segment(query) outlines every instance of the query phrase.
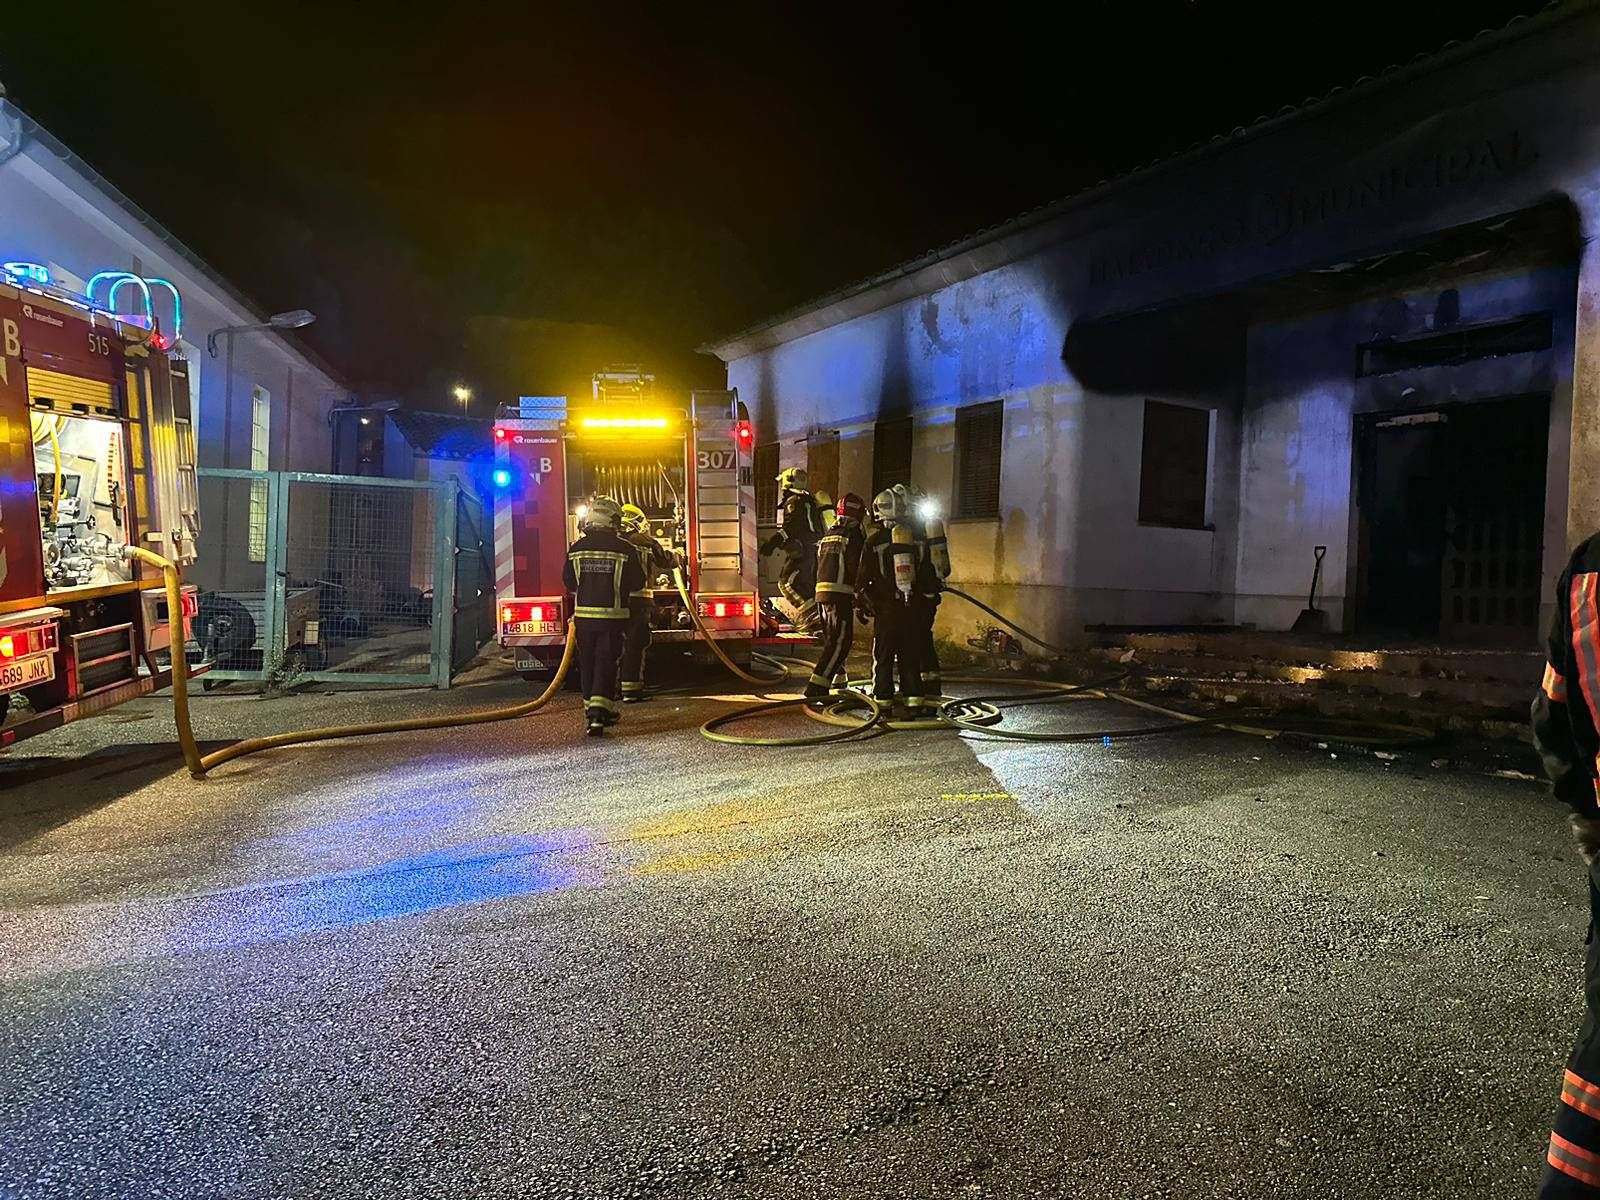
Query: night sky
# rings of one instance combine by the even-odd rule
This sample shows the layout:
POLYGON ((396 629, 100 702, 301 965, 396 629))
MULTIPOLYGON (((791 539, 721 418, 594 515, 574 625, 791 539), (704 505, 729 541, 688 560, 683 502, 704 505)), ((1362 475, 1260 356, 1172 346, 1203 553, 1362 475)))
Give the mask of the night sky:
POLYGON ((605 362, 642 361, 670 386, 721 386, 723 369, 694 346, 1100 179, 1536 8, 1539 3, 1213 3, 1202 0, 1131 1, 1029 8, 966 6, 946 17, 933 6, 314 4, 4 5, 0 17, 0 78, 14 100, 268 310, 308 306, 320 316, 307 339, 360 389, 430 407, 443 407, 457 378, 475 387, 480 409, 519 393, 578 392, 605 362))

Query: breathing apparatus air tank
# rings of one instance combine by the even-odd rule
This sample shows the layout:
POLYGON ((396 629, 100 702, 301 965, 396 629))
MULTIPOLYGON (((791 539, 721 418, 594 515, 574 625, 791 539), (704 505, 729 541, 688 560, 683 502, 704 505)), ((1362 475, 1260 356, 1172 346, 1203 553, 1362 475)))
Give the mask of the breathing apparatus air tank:
POLYGON ((893 545, 894 576, 896 586, 904 599, 909 600, 913 590, 916 562, 914 534, 908 524, 901 522, 894 525, 891 531, 891 538, 893 545))
POLYGON ((951 573, 951 568, 946 531, 936 505, 930 501, 922 503, 921 510, 924 532, 930 560, 938 576, 941 581, 948 579, 951 573))

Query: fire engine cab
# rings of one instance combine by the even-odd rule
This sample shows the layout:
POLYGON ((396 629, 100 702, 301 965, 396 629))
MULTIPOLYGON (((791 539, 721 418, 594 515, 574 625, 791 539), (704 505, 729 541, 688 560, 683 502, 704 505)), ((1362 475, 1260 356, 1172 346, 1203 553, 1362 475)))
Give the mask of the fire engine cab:
MULTIPOLYGON (((198 530, 197 489, 188 364, 165 349, 177 331, 164 332, 149 305, 150 281, 139 279, 148 317, 119 316, 34 277, 10 270, 0 286, 0 747, 170 684, 170 664, 157 656, 171 651, 172 623, 159 574, 129 559, 124 548, 138 545, 184 565, 194 560, 198 530)), ((184 589, 180 648, 197 605, 194 589, 184 589)))
MULTIPOLYGON (((708 632, 734 661, 747 663, 760 618, 751 424, 734 391, 695 391, 686 407, 656 400, 653 376, 632 368, 614 368, 595 375, 590 399, 570 406, 566 397, 528 397, 501 410, 494 429, 496 588, 499 641, 516 651, 517 669, 531 679, 550 673, 562 655, 569 610, 561 579, 566 549, 577 537, 582 505, 591 497, 604 494, 643 509, 653 535, 683 569, 690 598, 708 632)), ((652 639, 656 644, 680 642, 698 660, 710 659, 672 579, 663 572, 647 581, 652 601, 652 639)))

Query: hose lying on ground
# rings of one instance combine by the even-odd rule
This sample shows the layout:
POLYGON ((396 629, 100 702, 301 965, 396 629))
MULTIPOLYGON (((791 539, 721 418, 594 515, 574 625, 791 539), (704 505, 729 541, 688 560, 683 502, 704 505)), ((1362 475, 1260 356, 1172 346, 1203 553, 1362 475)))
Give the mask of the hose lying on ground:
POLYGON ((175 722, 186 765, 194 778, 201 779, 213 768, 231 760, 263 751, 318 741, 379 734, 438 729, 509 720, 526 716, 542 707, 559 692, 572 661, 576 641, 569 621, 563 656, 546 691, 530 701, 504 707, 457 714, 302 730, 241 741, 202 756, 193 736, 188 699, 188 666, 182 638, 181 574, 175 563, 140 547, 126 547, 126 554, 163 571, 169 615, 173 627, 172 676, 175 722))

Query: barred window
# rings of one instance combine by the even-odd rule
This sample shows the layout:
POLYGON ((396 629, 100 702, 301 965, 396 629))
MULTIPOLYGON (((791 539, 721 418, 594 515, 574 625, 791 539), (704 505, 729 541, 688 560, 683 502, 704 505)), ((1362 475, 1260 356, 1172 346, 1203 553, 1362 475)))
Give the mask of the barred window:
POLYGON ((769 442, 757 446, 754 451, 753 466, 755 485, 757 520, 761 524, 771 524, 775 522, 778 497, 776 477, 778 471, 779 447, 778 442, 769 442))
POLYGON ((1186 528, 1206 527, 1206 502, 1210 450, 1211 412, 1207 409, 1149 401, 1145 401, 1138 518, 1141 523, 1186 528))
POLYGON ((913 419, 909 416, 877 421, 874 430, 872 492, 873 496, 897 484, 909 484, 911 480, 913 433, 913 419))
MULTIPOLYGON (((269 469, 271 398, 266 389, 258 386, 252 389, 251 415, 250 470, 263 472, 269 469)), ((250 486, 248 513, 247 557, 251 562, 264 562, 266 557, 268 492, 266 479, 254 479, 250 486)))
POLYGON ((953 515, 958 518, 995 518, 1000 514, 1000 482, 1003 426, 1003 401, 994 401, 969 406, 957 410, 955 423, 956 495, 953 515))

